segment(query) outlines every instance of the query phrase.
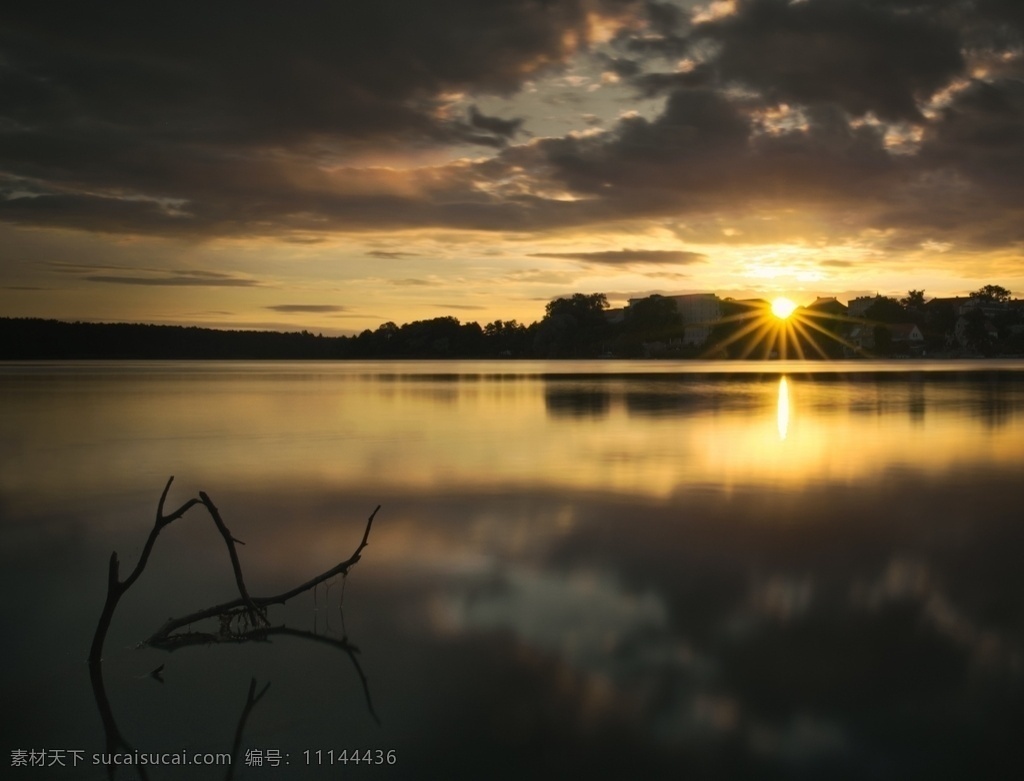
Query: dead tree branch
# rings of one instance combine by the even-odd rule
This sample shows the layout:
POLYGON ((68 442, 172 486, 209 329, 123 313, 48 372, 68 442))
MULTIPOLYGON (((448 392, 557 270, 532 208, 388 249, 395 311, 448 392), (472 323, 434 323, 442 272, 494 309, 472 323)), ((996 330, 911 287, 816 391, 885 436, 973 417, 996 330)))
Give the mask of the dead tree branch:
POLYGON ((240 595, 252 622, 266 621, 265 612, 260 610, 253 602, 245 585, 240 564, 235 547, 235 543, 245 544, 233 537, 223 521, 218 510, 205 492, 200 491, 199 495, 203 504, 206 508, 226 543, 240 595))
POLYGON ((270 626, 265 616, 268 605, 283 604, 292 598, 339 574, 344 576, 360 560, 362 551, 367 545, 374 518, 381 506, 376 507, 369 517, 361 541, 352 555, 329 570, 288 591, 268 597, 252 597, 247 590, 235 544, 244 544, 233 536, 221 517, 219 511, 205 492, 200 492, 199 497, 190 499, 167 516, 164 512, 167 496, 174 478, 170 476, 158 501, 156 518, 135 568, 124 581, 119 578, 119 559, 116 551, 112 552, 108 567, 108 584, 106 598, 90 649, 88 660, 94 663, 102 658, 103 645, 113 616, 120 599, 141 575, 148 561, 160 532, 169 524, 185 515, 193 507, 200 504, 204 506, 224 540, 228 551, 240 597, 196 612, 178 619, 170 619, 144 642, 155 647, 170 647, 176 644, 172 633, 182 627, 207 618, 227 617, 229 622, 237 617, 239 608, 243 608, 249 629, 270 626))
POLYGON ((164 505, 173 479, 172 475, 166 484, 159 501, 154 525, 148 537, 136 566, 130 575, 123 582, 119 578, 119 559, 116 551, 112 552, 108 567, 108 588, 104 605, 91 646, 88 661, 93 662, 101 659, 103 646, 108 629, 119 600, 140 576, 147 563, 158 536, 164 527, 181 517, 194 506, 201 503, 200 499, 191 499, 169 515, 164 516, 164 505))
MULTIPOLYGON (((360 650, 345 637, 340 640, 282 626, 271 627, 266 617, 268 605, 281 604, 339 574, 344 577, 359 560, 367 544, 373 521, 381 506, 376 507, 369 517, 361 541, 352 555, 329 570, 290 590, 273 596, 252 598, 246 586, 235 545, 243 543, 232 535, 209 496, 203 491, 169 514, 165 514, 165 503, 174 477, 170 476, 162 492, 157 507, 155 521, 134 569, 123 581, 119 574, 120 562, 116 551, 112 552, 108 566, 106 597, 90 648, 88 663, 93 691, 103 724, 109 754, 121 747, 129 753, 135 752, 117 726, 106 692, 102 672, 103 647, 114 614, 121 598, 138 579, 144 570, 160 533, 166 526, 182 517, 195 505, 204 505, 227 547, 240 597, 191 614, 180 619, 170 619, 147 640, 147 644, 169 650, 184 646, 210 642, 266 640, 273 635, 293 636, 324 643, 341 650, 348 655, 360 679, 369 712, 375 721, 380 724, 371 700, 368 681, 356 657, 360 650), (213 616, 221 619, 221 631, 217 635, 201 632, 174 632, 182 627, 213 616), (231 629, 235 621, 241 622, 241 629, 231 629)), ((232 758, 237 760, 245 725, 251 711, 267 691, 269 683, 258 693, 253 678, 233 741, 232 758)), ((144 780, 148 777, 144 766, 136 766, 139 777, 144 780)), ((160 665, 151 675, 162 683, 160 674, 164 666, 160 665)), ((108 767, 108 776, 113 779, 114 765, 108 767)), ((228 780, 232 777, 234 761, 228 771, 228 780)))
POLYGON ((348 656, 360 680, 368 710, 373 719, 380 725, 380 720, 374 708, 367 678, 358 660, 359 648, 345 637, 340 639, 310 631, 296 629, 285 626, 260 626, 226 636, 205 632, 190 631, 173 634, 155 646, 164 650, 173 651, 181 648, 198 645, 207 645, 214 642, 232 642, 236 643, 255 642, 268 642, 274 636, 293 637, 323 644, 341 651, 348 656))
POLYGON ((246 700, 234 736, 231 753, 232 759, 225 777, 225 781, 232 781, 234 774, 234 768, 239 764, 238 759, 240 754, 242 738, 248 717, 253 709, 270 687, 269 682, 256 694, 256 679, 251 677, 246 700))
MULTIPOLYGON (((243 597, 206 608, 179 618, 171 618, 146 640, 145 644, 156 647, 169 648, 175 645, 175 631, 204 619, 228 615, 240 608, 254 609, 261 616, 265 616, 265 610, 269 605, 283 604, 294 597, 312 589, 319 584, 340 574, 344 576, 360 560, 362 551, 367 545, 373 521, 380 508, 379 504, 368 518, 362 539, 352 555, 325 572, 287 591, 272 596, 247 598, 247 594, 243 597)), ((218 638, 211 635, 208 642, 218 638)), ((236 573, 240 581, 240 569, 236 573)))

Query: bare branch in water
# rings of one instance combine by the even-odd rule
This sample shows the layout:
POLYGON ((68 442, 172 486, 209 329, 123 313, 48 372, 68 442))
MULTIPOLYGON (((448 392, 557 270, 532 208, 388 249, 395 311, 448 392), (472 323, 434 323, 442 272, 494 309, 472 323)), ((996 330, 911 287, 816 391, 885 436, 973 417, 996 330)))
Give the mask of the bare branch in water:
MULTIPOLYGON (((343 576, 360 560, 362 552, 367 545, 374 518, 380 508, 379 504, 368 518, 362 539, 353 554, 325 572, 287 591, 267 597, 251 597, 245 582, 235 544, 243 544, 233 536, 221 517, 219 511, 205 492, 200 492, 199 498, 191 498, 170 514, 165 515, 164 509, 168 493, 174 478, 170 476, 158 502, 155 522, 133 572, 123 581, 119 579, 119 561, 116 551, 111 554, 108 569, 108 588, 105 602, 90 649, 89 662, 95 662, 102 658, 103 645, 115 610, 120 599, 142 574, 158 537, 163 528, 182 517, 194 506, 203 504, 223 538, 228 551, 240 596, 235 599, 200 610, 180 618, 170 619, 144 642, 155 647, 170 648, 180 644, 174 631, 204 619, 219 617, 225 630, 217 639, 230 639, 232 622, 241 618, 245 621, 244 631, 234 633, 242 636, 254 628, 270 626, 266 616, 266 608, 271 605, 282 604, 339 574, 343 576)), ((189 637, 195 633, 185 632, 181 637, 189 637)))
MULTIPOLYGON (((204 619, 231 615, 239 608, 253 608, 265 619, 265 610, 269 605, 283 604, 294 597, 312 589, 319 584, 340 574, 344 576, 360 560, 362 551, 368 544, 368 539, 374 519, 380 508, 379 504, 368 518, 361 542, 351 556, 323 573, 287 591, 271 596, 264 597, 240 598, 199 610, 182 617, 170 619, 146 640, 146 644, 156 647, 167 647, 174 644, 172 633, 181 628, 204 619)), ((240 577, 240 571, 235 573, 240 577)))
MULTIPOLYGON (((368 709, 375 722, 381 724, 372 704, 368 681, 357 659, 358 649, 345 637, 338 639, 281 626, 271 626, 266 616, 268 605, 281 604, 340 574, 344 577, 359 560, 368 541, 373 521, 381 506, 376 507, 369 517, 361 540, 353 554, 327 571, 288 591, 268 597, 252 597, 245 583, 236 545, 244 543, 233 536, 209 496, 203 491, 169 514, 165 514, 165 505, 174 477, 168 479, 159 499, 154 523, 135 567, 124 580, 119 579, 120 562, 116 551, 112 552, 108 564, 106 599, 91 644, 88 661, 93 691, 103 722, 108 754, 122 748, 129 753, 135 752, 117 726, 107 696, 102 673, 103 646, 116 608, 121 598, 143 573, 161 530, 199 504, 204 506, 226 544, 239 594, 238 598, 166 622, 144 643, 166 650, 213 642, 267 641, 272 636, 292 636, 327 644, 344 652, 349 658, 360 679, 368 709), (216 633, 191 631, 191 623, 215 617, 220 619, 220 631, 216 633), (189 627, 186 632, 175 632, 183 627, 189 627)), ((251 711, 267 691, 269 683, 256 693, 256 681, 252 678, 233 742, 232 757, 237 760, 245 724, 251 711)), ((162 664, 149 675, 162 683, 162 664)), ((142 780, 147 778, 146 768, 139 764, 135 768, 142 780)), ((232 762, 226 778, 231 779, 236 762, 232 762)), ((114 765, 108 767, 108 776, 113 779, 114 765)))

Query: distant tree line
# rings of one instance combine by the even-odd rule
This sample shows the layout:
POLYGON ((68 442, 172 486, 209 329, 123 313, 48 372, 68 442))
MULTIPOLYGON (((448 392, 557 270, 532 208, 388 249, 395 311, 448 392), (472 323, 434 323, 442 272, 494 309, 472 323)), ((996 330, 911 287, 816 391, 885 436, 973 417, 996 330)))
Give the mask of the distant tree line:
POLYGON ((373 359, 587 357, 598 354, 607 335, 604 311, 609 306, 604 294, 579 294, 549 303, 543 320, 527 326, 512 320, 496 320, 481 327, 477 322, 462 323, 450 315, 398 325, 391 321, 354 336, 325 336, 307 331, 285 333, 264 331, 225 330, 182 326, 69 322, 30 318, 0 318, 0 360, 67 359, 373 359))
POLYGON ((317 359, 342 357, 337 340, 303 331, 298 333, 222 330, 194 327, 134 324, 72 323, 40 319, 4 318, 0 320, 0 360, 44 359, 317 359))
POLYGON ((915 323, 922 332, 927 350, 931 353, 968 353, 980 355, 1024 355, 1024 312, 1019 301, 1013 301, 1011 291, 1000 285, 988 284, 970 293, 966 299, 938 298, 926 301, 924 290, 909 290, 907 296, 897 299, 879 296, 864 313, 864 319, 874 324, 874 353, 883 357, 899 352, 899 346, 893 343, 890 325, 915 323), (969 300, 973 304, 964 307, 969 300))
MULTIPOLYGON (((85 323, 23 318, 0 318, 0 360, 57 359, 311 359, 559 358, 640 357, 655 354, 676 357, 769 357, 772 343, 748 321, 767 317, 768 306, 723 300, 721 319, 710 326, 710 339, 699 347, 685 343, 685 325, 672 298, 655 295, 635 301, 614 321, 608 317, 606 295, 578 293, 548 302, 543 319, 526 326, 514 320, 496 320, 483 326, 446 316, 397 325, 392 321, 352 336, 325 336, 307 331, 285 333, 158 325, 85 323)), ((800 311, 818 327, 804 330, 817 338, 801 347, 808 358, 843 357, 843 338, 854 321, 874 326, 877 345, 874 354, 885 355, 893 351, 885 333, 891 324, 916 323, 925 335, 929 349, 937 353, 949 347, 959 316, 951 299, 925 300, 924 291, 912 290, 902 299, 877 296, 862 318, 855 320, 824 308, 804 307, 800 311), (816 337, 824 330, 838 338, 816 337)), ((1011 306, 1010 291, 996 285, 987 285, 970 296, 995 306, 971 310, 961 325, 965 341, 981 354, 1024 353, 1021 308, 1011 306)))

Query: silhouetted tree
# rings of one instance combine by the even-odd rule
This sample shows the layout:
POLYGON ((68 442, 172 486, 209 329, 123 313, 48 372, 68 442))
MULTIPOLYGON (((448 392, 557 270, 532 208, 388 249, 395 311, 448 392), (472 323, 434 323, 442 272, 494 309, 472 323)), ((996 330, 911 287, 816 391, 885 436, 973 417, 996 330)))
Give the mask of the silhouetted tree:
POLYGON ((898 300, 888 297, 878 296, 865 312, 865 317, 869 320, 881 323, 903 323, 910 322, 911 318, 898 300))
POLYGON ((963 315, 966 321, 964 336, 968 347, 982 354, 988 354, 991 350, 991 340, 988 328, 987 318, 981 309, 975 308, 963 315))
POLYGON ((999 285, 988 284, 977 290, 970 293, 970 297, 988 301, 1002 303, 1008 302, 1011 297, 1011 291, 999 285))
POLYGON ((527 327, 514 320, 506 321, 496 320, 484 326, 483 331, 486 353, 491 356, 508 357, 521 357, 527 354, 529 350, 529 333, 527 327))
POLYGON ((626 311, 625 332, 659 336, 677 329, 682 325, 682 320, 674 300, 658 295, 654 295, 633 302, 626 311))
POLYGON ((560 298, 547 303, 545 316, 536 332, 534 348, 539 356, 554 358, 570 358, 593 357, 600 352, 604 341, 611 334, 604 312, 609 307, 605 294, 588 294, 576 293, 570 298, 560 298))
POLYGON ((620 333, 614 344, 616 354, 634 358, 642 354, 644 342, 664 341, 683 334, 683 322, 673 299, 656 295, 633 301, 625 311, 625 319, 619 329, 620 333))
POLYGON ((595 327, 605 323, 604 312, 609 306, 606 295, 602 293, 587 294, 577 293, 570 298, 559 298, 549 302, 546 306, 545 317, 552 317, 564 315, 573 317, 578 325, 585 327, 595 327))
POLYGON ((900 299, 900 303, 906 310, 918 310, 923 307, 925 302, 924 298, 925 292, 924 290, 909 290, 907 296, 900 299))

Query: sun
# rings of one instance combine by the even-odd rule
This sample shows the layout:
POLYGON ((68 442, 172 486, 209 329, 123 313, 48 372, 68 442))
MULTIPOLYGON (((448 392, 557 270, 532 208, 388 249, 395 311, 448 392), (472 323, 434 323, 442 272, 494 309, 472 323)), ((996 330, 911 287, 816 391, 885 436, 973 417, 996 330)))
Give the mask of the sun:
POLYGON ((843 322, 863 322, 816 306, 800 307, 787 297, 778 297, 770 302, 764 299, 752 299, 744 301, 727 300, 722 303, 723 315, 712 323, 717 334, 707 351, 707 357, 760 358, 799 359, 816 358, 827 359, 867 354, 858 346, 842 337, 839 326, 843 322))
POLYGON ((787 298, 783 297, 778 297, 773 300, 771 304, 771 310, 774 315, 781 320, 787 319, 795 310, 797 306, 794 302, 787 298))

